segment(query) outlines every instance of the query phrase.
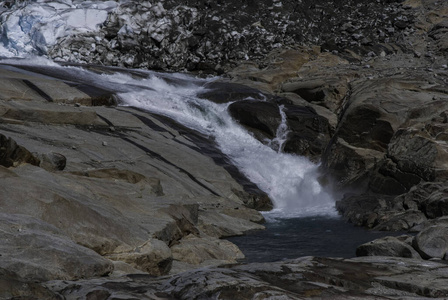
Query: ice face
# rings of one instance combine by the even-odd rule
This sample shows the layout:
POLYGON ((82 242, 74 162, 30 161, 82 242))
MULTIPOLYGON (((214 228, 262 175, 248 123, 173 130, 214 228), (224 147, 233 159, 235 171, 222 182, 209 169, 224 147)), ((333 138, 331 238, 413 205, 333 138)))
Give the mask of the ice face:
POLYGON ((78 1, 74 2, 70 1, 27 1, 15 4, 11 9, 0 12, 0 20, 1 24, 0 31, 1 37, 0 52, 0 56, 12 57, 15 56, 25 56, 29 54, 38 54, 45 55, 49 47, 53 46, 59 38, 67 36, 90 32, 94 33, 99 31, 101 26, 107 19, 109 12, 115 9, 119 5, 114 1, 78 1))

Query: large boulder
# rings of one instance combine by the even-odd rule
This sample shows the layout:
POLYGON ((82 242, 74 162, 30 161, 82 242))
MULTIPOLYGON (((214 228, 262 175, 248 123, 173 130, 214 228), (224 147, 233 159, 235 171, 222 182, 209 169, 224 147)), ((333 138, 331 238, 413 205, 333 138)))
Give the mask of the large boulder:
POLYGON ((387 194, 401 194, 407 192, 413 186, 423 181, 434 181, 436 178, 436 170, 437 147, 435 142, 430 138, 420 135, 418 132, 409 130, 399 130, 395 135, 388 148, 387 157, 380 162, 374 170, 370 180, 370 189, 375 192, 379 192, 387 194))
POLYGON ((235 102, 229 105, 228 110, 231 116, 250 131, 254 133, 259 140, 272 139, 276 136, 277 130, 282 121, 282 117, 278 105, 269 102, 261 101, 244 100, 235 102))
POLYGON ((413 241, 413 246, 420 254, 423 258, 428 259, 434 258, 441 259, 448 259, 447 252, 448 254, 448 227, 441 225, 436 225, 427 228, 418 233, 415 237, 413 241))
POLYGON ((295 93, 311 104, 323 106, 334 112, 339 112, 342 107, 343 102, 349 90, 347 80, 339 78, 333 78, 323 77, 325 78, 296 79, 288 81, 282 85, 282 91, 295 93))
POLYGON ((387 237, 381 238, 361 245, 357 247, 356 252, 356 256, 386 256, 395 257, 416 258, 420 258, 420 255, 412 247, 407 241, 413 239, 408 236, 404 236, 398 237, 389 236, 387 237))
POLYGON ((448 190, 444 182, 421 182, 421 183, 411 188, 409 192, 401 195, 396 198, 396 205, 405 209, 417 209, 423 212, 428 219, 435 219, 448 215, 448 204, 447 202, 448 190))
POLYGON ((319 160, 329 141, 332 131, 329 121, 324 117, 316 113, 314 109, 310 107, 306 107, 291 105, 285 105, 284 107, 289 133, 283 149, 286 153, 293 153, 301 156, 305 156, 315 161, 319 160))
POLYGON ((19 278, 28 280, 39 281, 45 281, 57 279, 66 280, 72 280, 102 276, 109 274, 113 269, 113 264, 92 250, 81 246, 75 243, 60 230, 53 226, 38 219, 29 216, 8 214, 2 213, 0 216, 0 234, 2 242, 1 247, 1 253, 0 268, 16 274, 19 278))
POLYGON ((30 163, 36 165, 40 163, 39 159, 36 157, 25 148, 19 145, 12 139, 0 133, 0 165, 5 167, 9 167, 23 163, 30 163))
POLYGON ((442 137, 441 133, 445 131, 444 120, 440 112, 448 109, 446 102, 433 99, 446 98, 446 94, 440 92, 441 83, 427 85, 423 78, 423 74, 408 74, 394 78, 365 79, 352 82, 352 91, 343 111, 336 132, 328 146, 323 158, 323 166, 337 177, 342 179, 338 183, 338 187, 359 187, 359 182, 365 183, 364 190, 393 195, 402 194, 421 181, 432 181, 445 178, 446 167, 444 161, 445 157, 444 153, 445 145, 437 140, 442 137), (356 154, 354 162, 350 162, 349 158, 351 154, 356 154), (346 168, 341 163, 346 164, 346 168))

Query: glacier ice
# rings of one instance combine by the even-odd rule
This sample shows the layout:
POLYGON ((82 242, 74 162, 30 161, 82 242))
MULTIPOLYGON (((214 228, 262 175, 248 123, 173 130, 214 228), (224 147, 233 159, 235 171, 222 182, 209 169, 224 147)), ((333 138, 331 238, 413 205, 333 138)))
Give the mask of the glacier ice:
POLYGON ((117 8, 119 3, 112 1, 51 1, 39 0, 37 1, 28 1, 18 2, 9 9, 0 10, 0 43, 0 56, 8 57, 19 56, 25 56, 29 54, 38 54, 43 55, 47 54, 48 48, 56 44, 59 38, 90 32, 94 33, 99 31, 102 24, 107 20, 109 12, 117 8))

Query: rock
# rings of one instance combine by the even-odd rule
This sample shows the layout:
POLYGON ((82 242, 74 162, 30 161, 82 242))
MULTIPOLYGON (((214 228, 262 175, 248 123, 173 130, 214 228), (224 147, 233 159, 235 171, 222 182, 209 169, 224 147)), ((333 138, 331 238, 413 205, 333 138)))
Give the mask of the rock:
POLYGON ((363 192, 367 190, 369 179, 369 172, 384 155, 384 153, 376 150, 356 147, 349 144, 342 139, 335 138, 331 140, 322 156, 322 168, 331 178, 335 178, 335 188, 341 190, 349 188, 359 192, 363 192))
MULTIPOLYGON (((350 1, 343 4, 333 0, 329 0, 328 5, 317 5, 307 1, 299 3, 290 2, 260 3, 254 6, 252 2, 242 4, 233 0, 225 3, 195 2, 180 2, 176 0, 167 0, 159 3, 142 2, 118 3, 109 2, 99 5, 80 4, 75 2, 72 6, 41 3, 22 7, 18 5, 5 6, 1 13, 3 34, 11 39, 7 46, 6 53, 29 52, 42 53, 56 60, 84 62, 102 65, 116 65, 139 68, 221 72, 238 61, 272 59, 267 53, 280 47, 289 48, 284 52, 293 52, 298 45, 321 45, 324 50, 345 53, 345 48, 362 55, 378 49, 381 44, 393 41, 405 47, 406 41, 403 36, 414 17, 414 11, 404 10, 398 3, 388 2, 350 1), (29 16, 30 27, 40 27, 41 35, 34 35, 26 28, 21 28, 18 20, 24 16, 29 16), (55 11, 55 19, 37 18, 37 5, 45 12, 55 11), (60 25, 57 30, 51 26, 55 21, 60 25), (335 29, 340 27, 346 29, 335 33, 335 29), (367 29, 374 23, 376 30, 367 29), (84 22, 73 22, 78 19, 89 20, 84 22), (357 7, 350 11, 347 7, 357 7), (23 41, 15 41, 20 37, 23 41), (135 22, 129 23, 130 18, 135 22)), ((262 77, 281 81, 285 73, 271 68, 271 75, 265 73, 262 77)), ((432 34, 443 41, 438 30, 434 29, 432 34)), ((287 54, 283 59, 289 59, 287 54)))
POLYGON ((234 83, 222 82, 218 81, 216 82, 212 82, 205 84, 203 90, 199 92, 198 97, 202 98, 207 99, 216 103, 226 103, 236 101, 240 101, 249 99, 256 100, 264 100, 266 97, 260 90, 243 85, 234 83))
POLYGON ((439 259, 446 259, 448 250, 448 227, 439 225, 435 225, 427 228, 418 233, 415 237, 413 241, 413 246, 419 253, 424 259, 438 258, 439 259))
MULTIPOLYGON (((33 94, 27 102, 20 100, 0 101, 0 113, 2 120, 0 130, 8 149, 6 157, 16 167, 12 168, 0 167, 0 175, 3 183, 0 187, 0 197, 2 201, 2 212, 9 214, 25 214, 57 227, 70 241, 89 249, 94 257, 101 255, 147 273, 158 275, 170 273, 172 263, 172 253, 170 248, 181 242, 189 234, 203 234, 205 239, 211 238, 201 231, 202 226, 219 229, 211 231, 216 239, 231 234, 242 234, 249 230, 263 228, 259 223, 263 221, 263 216, 252 208, 268 209, 273 206, 269 198, 235 169, 210 140, 170 120, 125 107, 87 106, 64 105, 61 97, 56 104, 33 94), (20 155, 19 146, 41 159, 41 163, 30 164, 20 155), (109 147, 104 147, 101 141, 107 141, 109 147), (227 203, 217 208, 218 202, 227 203), (18 147, 12 140, 20 142, 18 147)), ((87 79, 74 77, 64 68, 35 68, 28 71, 10 66, 0 68, 0 76, 20 78, 25 75, 27 80, 38 83, 39 76, 45 76, 47 83, 60 88, 60 96, 69 93, 61 82, 82 83, 87 79)), ((204 255, 203 265, 226 263, 204 255)), ((183 264, 183 270, 194 268, 192 264, 177 259, 175 264, 183 264)), ((216 252, 222 246, 223 253, 232 247, 223 243, 215 243, 216 252)), ((113 72, 117 71, 105 67, 89 67, 99 72, 113 72)), ((8 88, 0 84, 0 91, 8 88)), ((138 71, 134 76, 143 76, 138 71)), ((24 89, 24 85, 14 87, 24 89)))
POLYGON ((63 155, 59 153, 49 152, 51 153, 43 154, 41 155, 40 162, 39 166, 47 170, 48 171, 63 171, 66 165, 66 157, 63 155))
POLYGON ((356 256, 386 256, 397 257, 416 258, 420 258, 420 256, 406 241, 410 236, 393 237, 389 236, 372 241, 364 244, 357 247, 356 252, 356 256))
POLYGON ((188 235, 181 240, 180 243, 171 248, 174 260, 181 261, 197 267, 214 264, 232 263, 236 263, 237 259, 242 259, 244 256, 237 246, 228 241, 209 237, 198 237, 194 235, 188 235))
POLYGON ((339 112, 342 106, 342 103, 348 92, 348 88, 347 81, 339 78, 314 78, 310 79, 304 79, 292 81, 292 80, 283 84, 282 89, 285 92, 292 92, 297 94, 308 102, 314 104, 323 106, 334 112, 339 112))
POLYGON ((6 214, 2 213, 0 216, 0 223, 2 239, 0 268, 16 274, 21 280, 34 281, 40 282, 57 279, 66 280, 73 280, 107 275, 113 270, 113 266, 111 262, 91 250, 76 244, 55 227, 38 219, 23 215, 6 214))
POLYGON ((372 178, 370 182, 370 187, 374 192, 382 191, 383 193, 400 194, 406 192, 413 186, 417 184, 421 181, 432 181, 436 180, 434 166, 437 153, 436 145, 429 139, 418 135, 414 132, 410 132, 403 130, 396 133, 389 146, 388 153, 389 159, 383 161, 377 168, 377 173, 372 178), (384 175, 388 180, 385 187, 384 180, 380 179, 384 175))
POLYGON ((21 163, 30 163, 34 165, 39 165, 39 159, 37 158, 25 148, 21 146, 17 145, 17 144, 13 139, 9 138, 2 134, 0 134, 0 165, 6 167, 16 166, 21 163))
MULTIPOLYGON (((243 235, 246 232, 264 229, 264 226, 258 224, 254 224, 250 217, 246 212, 242 212, 246 209, 243 208, 239 209, 214 210, 203 212, 199 220, 198 228, 210 236, 215 237, 226 237, 243 235)), ((260 222, 260 219, 255 220, 260 222)))
POLYGON ((59 295, 51 291, 47 288, 41 284, 36 282, 32 282, 28 279, 21 278, 15 273, 9 270, 0 269, 0 298, 7 299, 19 298, 38 299, 42 299, 57 300, 64 299, 59 295))
POLYGON ((278 106, 275 104, 267 102, 244 100, 246 101, 238 101, 229 105, 228 110, 232 117, 254 134, 258 139, 262 141, 265 139, 273 139, 276 135, 277 130, 282 120, 278 106))
POLYGON ((171 268, 173 257, 171 251, 165 243, 156 239, 152 239, 137 247, 127 252, 115 253, 105 256, 112 260, 125 262, 137 269, 148 273, 157 276, 168 274, 171 268))
POLYGON ((331 131, 331 127, 327 119, 317 114, 315 110, 309 107, 304 107, 288 105, 285 108, 285 112, 289 133, 283 149, 285 153, 292 153, 308 157, 317 162, 325 149, 330 139, 331 131))
POLYGON ((388 211, 392 205, 393 198, 388 196, 371 194, 364 194, 360 195, 356 194, 346 194, 341 200, 336 202, 336 208, 344 217, 352 223, 358 226, 366 226, 371 228, 377 225, 379 216, 388 211))
POLYGON ((404 231, 409 230, 425 222, 427 219, 424 214, 420 211, 416 210, 407 210, 403 212, 399 211, 400 212, 389 211, 382 213, 378 212, 378 217, 376 221, 377 225, 373 228, 376 230, 391 231, 404 231))
POLYGON ((440 102, 434 103, 429 94, 436 92, 424 83, 422 77, 410 74, 405 78, 359 80, 351 83, 352 89, 349 99, 342 113, 337 130, 322 158, 323 166, 336 177, 343 179, 339 182, 338 187, 348 187, 359 186, 360 182, 364 183, 364 189, 379 193, 398 195, 406 192, 414 185, 422 181, 444 180, 444 146, 434 138, 438 133, 432 133, 426 134, 425 128, 443 128, 440 112, 445 109, 445 103, 440 102), (354 155, 355 159, 352 163, 348 159, 349 155, 354 155), (409 95, 409 100, 403 101, 405 95, 409 95), (436 169, 436 165, 443 167, 436 169))
POLYGON ((118 278, 101 278, 94 281, 54 281, 48 284, 49 289, 67 298, 81 298, 90 293, 107 292, 111 295, 119 294, 121 298, 131 298, 148 299, 160 297, 182 299, 198 299, 219 297, 223 299, 235 299, 236 295, 241 299, 315 299, 316 297, 324 299, 356 299, 401 298, 407 299, 432 297, 445 298, 448 294, 446 283, 446 264, 429 260, 423 263, 421 259, 377 256, 369 256, 349 259, 307 257, 270 263, 259 263, 203 268, 168 277, 156 278, 139 274, 125 276, 118 278))
POLYGON ((439 218, 447 215, 448 213, 446 206, 446 196, 447 192, 446 185, 441 182, 423 182, 411 188, 409 192, 399 196, 397 200, 401 205, 407 209, 412 208, 418 209, 424 213, 428 219, 432 219, 439 218))

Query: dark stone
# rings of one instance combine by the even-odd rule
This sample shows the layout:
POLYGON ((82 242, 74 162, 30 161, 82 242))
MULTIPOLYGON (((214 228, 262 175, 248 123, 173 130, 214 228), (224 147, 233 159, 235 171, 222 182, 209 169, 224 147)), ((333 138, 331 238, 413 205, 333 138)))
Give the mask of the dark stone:
POLYGON ((389 211, 392 206, 392 197, 384 195, 368 194, 363 194, 359 195, 356 194, 352 195, 345 195, 341 200, 336 202, 336 209, 342 214, 345 219, 358 226, 374 227, 378 222, 378 217, 386 211, 389 211))
POLYGON ((356 256, 388 256, 395 257, 416 258, 420 258, 419 254, 407 243, 405 241, 411 237, 407 236, 395 237, 389 236, 383 238, 377 239, 359 246, 356 250, 356 256))
POLYGON ((5 269, 0 268, 0 299, 40 299, 57 300, 61 300, 65 298, 51 291, 47 288, 40 284, 20 277, 15 273, 5 269))
POLYGON ((102 290, 96 290, 89 292, 86 296, 86 300, 108 300, 111 295, 111 293, 109 291, 101 289, 102 290))
POLYGON ((255 209, 259 211, 269 211, 273 209, 273 205, 272 201, 267 194, 257 189, 256 190, 252 189, 253 190, 249 189, 250 190, 242 192, 244 191, 233 190, 234 193, 243 200, 244 204, 246 207, 255 209))
POLYGON ((420 254, 424 259, 438 258, 441 259, 447 259, 448 245, 448 227, 440 225, 436 225, 425 229, 418 233, 415 237, 413 241, 413 246, 420 254))
POLYGON ((394 207, 390 207, 390 212, 386 210, 385 212, 379 211, 377 215, 376 223, 379 223, 372 229, 376 230, 387 231, 404 231, 409 230, 419 225, 424 223, 427 219, 423 213, 417 210, 410 210, 395 212, 393 211, 394 207))
POLYGON ((409 192, 398 197, 396 200, 400 202, 405 208, 410 207, 417 208, 425 214, 427 218, 432 219, 443 217, 448 215, 448 188, 444 182, 423 182, 411 188, 409 192))
POLYGON ((355 149, 346 143, 338 139, 332 139, 322 155, 322 168, 333 177, 337 179, 335 188, 340 189, 344 189, 348 188, 363 192, 366 191, 368 183, 369 167, 369 160, 373 160, 362 153, 357 152, 355 149))
POLYGON ((367 105, 363 105, 355 108, 347 115, 346 115, 343 123, 338 132, 338 136, 342 138, 347 142, 357 147, 367 148, 379 151, 386 151, 388 144, 393 136, 394 132, 390 123, 386 121, 380 120, 380 114, 377 108, 367 105))
POLYGON ((0 165, 5 167, 9 167, 14 166, 15 163, 29 163, 33 165, 39 165, 39 159, 32 154, 25 148, 21 146, 17 145, 17 143, 12 139, 7 137, 0 133, 0 165))
POLYGON ((319 160, 320 157, 330 139, 330 126, 327 119, 317 114, 313 108, 288 105, 285 108, 285 112, 287 119, 288 128, 291 132, 284 146, 284 152, 288 153, 292 153, 308 157, 315 161, 319 160))
POLYGON ((41 157, 40 164, 39 166, 49 171, 63 171, 66 165, 66 157, 60 153, 50 152, 50 153, 42 155, 41 157))
POLYGON ((235 102, 229 105, 228 110, 233 118, 250 131, 254 133, 257 138, 261 140, 265 138, 271 139, 276 136, 277 129, 281 123, 282 119, 279 109, 277 105, 269 102, 248 100, 235 102))
POLYGON ((406 192, 413 186, 421 181, 420 177, 414 174, 404 172, 398 168, 398 167, 391 159, 386 159, 381 161, 373 171, 370 177, 369 186, 370 190, 377 193, 381 193, 389 195, 398 195, 406 192))
POLYGON ((198 97, 212 101, 216 103, 225 103, 233 101, 237 101, 249 99, 256 100, 262 100, 266 99, 266 96, 258 90, 253 88, 238 84, 221 82, 211 82, 204 85, 204 90, 199 92, 198 97))

